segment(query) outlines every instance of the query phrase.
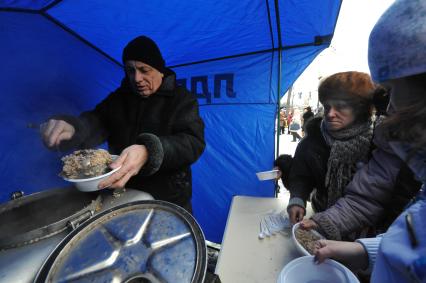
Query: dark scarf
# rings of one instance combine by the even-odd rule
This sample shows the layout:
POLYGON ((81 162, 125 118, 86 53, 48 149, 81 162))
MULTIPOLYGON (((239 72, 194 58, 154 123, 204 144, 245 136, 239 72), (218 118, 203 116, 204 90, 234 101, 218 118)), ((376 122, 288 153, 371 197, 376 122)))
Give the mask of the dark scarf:
POLYGON ((357 169, 357 163, 362 162, 366 163, 367 162, 370 149, 372 136, 371 120, 362 124, 357 124, 338 131, 328 131, 324 119, 321 124, 321 132, 326 142, 331 148, 330 154, 327 165, 327 171, 325 180, 325 184, 328 193, 327 202, 327 208, 331 207, 343 194, 346 186, 351 180, 357 169))

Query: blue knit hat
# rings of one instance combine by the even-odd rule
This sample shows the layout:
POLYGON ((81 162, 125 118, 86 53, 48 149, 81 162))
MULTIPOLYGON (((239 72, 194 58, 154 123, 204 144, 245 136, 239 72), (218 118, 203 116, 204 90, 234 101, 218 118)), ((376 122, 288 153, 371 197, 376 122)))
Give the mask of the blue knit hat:
POLYGON ((377 82, 382 82, 386 80, 399 78, 418 74, 426 72, 426 0, 396 0, 381 17, 374 27, 370 35, 369 42, 369 51, 368 56, 370 72, 373 80, 377 82))

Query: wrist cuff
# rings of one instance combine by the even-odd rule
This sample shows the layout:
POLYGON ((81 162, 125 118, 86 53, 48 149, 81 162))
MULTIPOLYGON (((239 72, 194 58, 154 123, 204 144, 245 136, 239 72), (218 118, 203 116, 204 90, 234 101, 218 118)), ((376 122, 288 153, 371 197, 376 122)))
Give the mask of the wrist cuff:
POLYGON ((358 239, 355 241, 361 244, 362 244, 368 255, 369 262, 369 266, 368 270, 371 272, 374 266, 376 259, 381 240, 383 238, 379 237, 374 237, 376 238, 368 238, 358 239))
POLYGON ((161 166, 164 158, 164 153, 161 141, 157 136, 153 134, 143 133, 138 136, 137 140, 137 144, 143 145, 147 148, 148 154, 148 160, 146 164, 145 164, 140 171, 140 174, 148 176, 153 174, 157 172, 161 166))
POLYGON ((287 208, 287 212, 292 206, 297 206, 301 207, 305 209, 305 215, 306 213, 306 208, 305 201, 302 199, 298 197, 292 197, 294 198, 290 198, 287 208))

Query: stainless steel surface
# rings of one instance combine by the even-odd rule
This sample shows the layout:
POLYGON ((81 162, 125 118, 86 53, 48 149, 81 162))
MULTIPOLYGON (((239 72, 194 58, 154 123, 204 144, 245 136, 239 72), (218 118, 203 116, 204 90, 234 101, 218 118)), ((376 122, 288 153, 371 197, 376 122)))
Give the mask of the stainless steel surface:
POLYGON ((20 198, 24 196, 24 192, 22 191, 16 191, 11 194, 11 198, 9 199, 14 200, 20 198))
POLYGON ((96 195, 92 194, 85 194, 78 191, 71 187, 67 188, 57 189, 42 192, 30 195, 10 201, 4 204, 0 205, 0 249, 6 249, 13 248, 36 242, 67 230, 68 222, 73 220, 88 211, 94 211, 100 198, 96 195))
POLYGON ((202 282, 207 265, 206 247, 203 233, 191 215, 183 209, 171 203, 160 201, 140 201, 125 204, 106 211, 92 218, 67 236, 49 257, 41 269, 35 282, 127 282, 132 278, 149 279, 154 282, 202 282))
POLYGON ((153 200, 153 197, 149 194, 145 192, 133 189, 118 189, 114 190, 103 190, 99 192, 103 199, 101 209, 98 213, 129 202, 131 201, 148 200, 153 200))
POLYGON ((43 262, 55 247, 68 233, 64 232, 44 240, 18 248, 5 250, 0 251, 0 282, 9 282, 18 283, 23 282, 25 283, 32 282, 43 262))
MULTIPOLYGON (((4 249, 0 249, 0 282, 32 282, 34 278, 44 261, 65 236, 71 231, 72 226, 78 227, 81 222, 87 220, 88 215, 83 213, 78 215, 82 218, 72 219, 73 225, 68 222, 63 223, 66 229, 43 239, 38 239, 38 241, 30 241, 26 244, 16 248, 4 249)), ((104 191, 100 194, 101 198, 101 202, 94 210, 93 215, 98 214, 115 206, 138 200, 151 200, 152 196, 147 193, 130 189, 126 189, 126 191, 119 195, 113 196, 113 191, 104 191)), ((36 227, 25 222, 31 220, 30 214, 24 215, 19 214, 11 216, 17 218, 27 228, 36 227)), ((18 205, 20 202, 25 201, 23 196, 23 198, 4 204, 0 206, 0 214, 5 211, 5 207, 11 208, 18 205)), ((6 228, 2 226, 4 236, 11 237, 14 235, 19 239, 19 234, 15 233, 12 227, 6 228)), ((20 233, 26 233, 25 229, 20 228, 15 225, 15 229, 20 233)), ((61 214, 57 208, 50 210, 51 214, 61 214)), ((35 196, 39 198, 43 197, 43 191, 35 196)), ((43 225, 50 224, 41 219, 42 220, 39 224, 43 225)), ((44 194, 52 194, 52 192, 44 192, 44 194)), ((71 188, 63 188, 66 190, 71 188)))

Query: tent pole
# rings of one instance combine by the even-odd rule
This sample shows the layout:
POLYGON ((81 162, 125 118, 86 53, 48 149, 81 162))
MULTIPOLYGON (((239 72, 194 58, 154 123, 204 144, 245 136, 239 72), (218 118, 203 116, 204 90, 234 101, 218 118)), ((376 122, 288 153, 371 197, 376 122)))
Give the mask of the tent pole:
MULTIPOLYGON (((274 0, 275 8, 275 13, 277 26, 278 40, 278 69, 277 76, 278 74, 277 81, 278 79, 277 88, 277 109, 276 113, 277 119, 276 144, 277 145, 275 158, 279 157, 279 149, 280 127, 280 102, 281 84, 281 80, 282 58, 282 41, 281 34, 280 21, 278 0, 274 0)), ((275 197, 277 197, 279 192, 279 188, 277 180, 275 183, 275 197)))

